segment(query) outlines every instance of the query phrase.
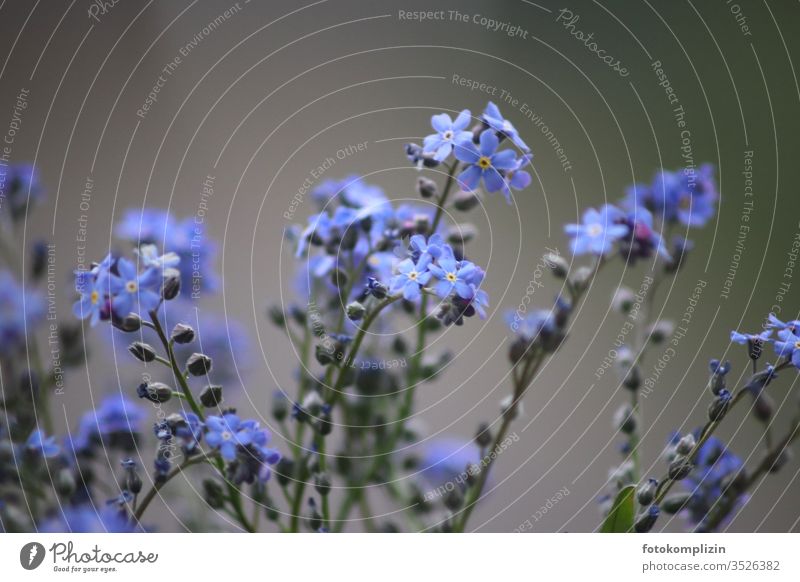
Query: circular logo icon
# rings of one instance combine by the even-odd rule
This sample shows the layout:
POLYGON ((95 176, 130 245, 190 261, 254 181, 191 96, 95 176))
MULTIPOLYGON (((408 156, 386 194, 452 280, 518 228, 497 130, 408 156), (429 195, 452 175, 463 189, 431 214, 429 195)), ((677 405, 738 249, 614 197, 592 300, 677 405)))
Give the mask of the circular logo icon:
POLYGON ((46 552, 44 546, 37 542, 30 542, 23 546, 20 552, 20 562, 23 568, 27 570, 33 570, 41 565, 45 557, 46 552))

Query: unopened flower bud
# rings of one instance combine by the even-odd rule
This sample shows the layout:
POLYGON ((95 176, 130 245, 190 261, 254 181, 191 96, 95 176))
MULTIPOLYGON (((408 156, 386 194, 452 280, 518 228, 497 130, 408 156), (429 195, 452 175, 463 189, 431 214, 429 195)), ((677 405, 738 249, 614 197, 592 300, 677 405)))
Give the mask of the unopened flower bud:
POLYGON ((693 468, 693 465, 687 456, 677 456, 669 465, 668 474, 670 479, 675 481, 684 479, 690 474, 693 468))
POLYGON ((763 391, 754 395, 753 398, 752 412, 755 418, 762 422, 769 422, 773 415, 775 406, 773 400, 767 393, 763 391))
POLYGON ((172 397, 172 389, 168 386, 159 382, 144 382, 137 387, 137 395, 142 398, 154 403, 164 403, 169 401, 172 397))
POLYGON ((143 362, 150 362, 154 361, 157 355, 155 349, 151 346, 143 342, 134 342, 128 347, 128 351, 137 359, 143 362))
POLYGON ((327 496, 330 492, 332 486, 330 478, 326 473, 317 473, 314 478, 314 483, 316 491, 322 496, 327 496))
POLYGON ((272 405, 272 415, 278 422, 282 422, 288 416, 289 406, 289 402, 285 393, 281 390, 276 390, 273 392, 272 405))
POLYGON ((357 301, 353 301, 346 306, 346 314, 348 318, 352 321, 359 321, 365 316, 366 310, 365 306, 361 303, 357 301))
POLYGON ((636 303, 636 298, 633 291, 630 288, 622 286, 617 289, 612 300, 612 308, 616 311, 625 315, 629 314, 636 303))
POLYGON ((134 313, 131 313, 124 317, 119 317, 112 312, 111 319, 112 326, 126 333, 131 333, 137 331, 141 328, 142 322, 140 316, 134 313))
POLYGON ((212 509, 219 509, 223 507, 225 502, 225 495, 220 485, 215 481, 210 479, 206 479, 202 481, 203 491, 203 496, 205 500, 212 509))
POLYGON ((180 294, 181 282, 180 273, 175 270, 171 270, 172 272, 168 274, 165 273, 165 276, 162 288, 162 295, 163 299, 168 301, 176 298, 180 294))
POLYGON ((626 434, 632 434, 636 429, 636 418, 630 405, 625 404, 618 409, 614 416, 614 425, 617 429, 626 434))
POLYGON ((284 327, 286 322, 286 317, 284 312, 282 308, 278 305, 273 305, 268 308, 267 313, 268 317, 272 323, 279 327, 284 327))
POLYGON ((661 508, 664 511, 669 514, 675 514, 682 510, 692 498, 691 492, 680 492, 668 496, 662 501, 661 508))
POLYGON ((222 390, 222 386, 212 385, 207 385, 201 392, 199 398, 202 405, 208 408, 218 407, 223 402, 222 390))
POLYGON ((552 271, 555 277, 565 280, 569 272, 569 264, 560 254, 550 252, 543 256, 544 261, 552 271))
POLYGON ((438 188, 436 182, 426 177, 420 176, 417 180, 417 190, 421 197, 426 199, 434 197, 438 195, 438 188))
POLYGON ((669 338, 674 333, 674 322, 667 320, 659 320, 652 325, 648 332, 649 340, 656 345, 661 344, 669 338))
POLYGON ((636 493, 639 504, 646 506, 653 502, 658 486, 658 480, 651 478, 640 485, 636 493))
POLYGON ((186 344, 192 342, 195 337, 195 332, 191 326, 181 323, 177 323, 173 329, 171 335, 171 339, 178 344, 186 344))
POLYGON ((728 390, 722 388, 717 396, 708 407, 708 416, 710 421, 718 421, 722 419, 730 408, 732 400, 732 396, 728 390))
POLYGON ((444 499, 444 504, 446 508, 452 511, 455 511, 461 508, 464 502, 464 497, 462 492, 460 488, 456 487, 446 492, 444 499))
POLYGON ((680 439, 676 446, 675 450, 677 454, 682 455, 687 455, 691 453, 694 449, 696 442, 694 435, 690 433, 688 433, 680 439))
POLYGON ((212 367, 212 359, 204 354, 194 353, 186 360, 186 367, 190 374, 194 376, 203 376, 208 374, 212 367))
POLYGON ((63 468, 58 471, 55 482, 56 491, 63 497, 69 497, 76 491, 76 481, 72 470, 68 468, 63 468))
POLYGON ((650 531, 656 523, 660 513, 659 507, 656 505, 651 505, 639 516, 634 525, 634 530, 638 533, 645 533, 650 531))
POLYGON ((772 463, 769 468, 769 472, 774 474, 780 471, 793 457, 793 453, 791 448, 786 447, 782 449, 775 455, 773 457, 772 463))
POLYGON ((480 448, 485 448, 489 446, 492 441, 492 437, 491 430, 488 423, 482 422, 479 426, 475 438, 476 442, 480 448))
POLYGON ((453 207, 457 210, 464 212, 471 210, 480 203, 480 199, 475 192, 459 191, 453 198, 453 207))
POLYGON ((346 289, 348 282, 349 278, 347 274, 344 270, 336 268, 331 273, 331 282, 337 289, 341 290, 346 289))
POLYGON ((593 271, 590 267, 582 266, 574 270, 570 281, 573 288, 577 292, 583 292, 587 287, 593 275, 593 271))
POLYGON ((478 233, 477 227, 469 223, 462 223, 448 228, 445 239, 448 243, 457 247, 461 247, 475 239, 478 233))

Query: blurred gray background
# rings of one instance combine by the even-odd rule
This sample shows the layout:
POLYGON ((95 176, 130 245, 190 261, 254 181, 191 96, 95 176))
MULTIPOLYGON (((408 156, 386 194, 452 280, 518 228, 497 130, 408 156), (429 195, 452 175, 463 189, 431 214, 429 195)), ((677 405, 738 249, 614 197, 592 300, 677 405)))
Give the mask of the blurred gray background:
MULTIPOLYGON (((689 235, 697 243, 686 270, 662 286, 655 304, 673 317, 683 313, 698 279, 707 283, 685 337, 644 405, 643 464, 659 476, 665 468, 657 458, 671 429, 689 430, 705 421, 707 364, 710 357, 730 357, 737 379, 748 364, 743 349, 729 346, 730 329, 757 330, 787 282, 780 317, 797 315, 800 270, 786 277, 787 253, 800 230, 798 194, 798 83, 795 68, 800 7, 789 1, 528 2, 524 0, 427 2, 287 1, 119 2, 102 10, 85 0, 46 3, 11 0, 0 5, 0 125, 9 118, 20 89, 31 91, 11 159, 37 163, 48 198, 26 224, 26 238, 47 237, 56 242, 58 266, 65 274, 59 317, 70 318, 68 272, 75 266, 80 197, 88 176, 94 181, 88 232, 92 256, 100 258, 110 244, 110 228, 125 209, 144 205, 168 208, 180 217, 197 214, 203 180, 214 175, 214 190, 204 219, 221 246, 218 267, 224 278, 224 294, 203 298, 203 309, 218 309, 248 326, 256 357, 244 386, 253 405, 266 416, 275 386, 291 390, 295 352, 263 317, 267 304, 291 295, 292 253, 281 249, 283 229, 313 210, 307 202, 298 208, 293 222, 283 216, 309 171, 347 145, 368 142, 364 151, 337 161, 324 178, 359 173, 383 187, 391 199, 414 198, 415 170, 408 165, 401 146, 428 133, 431 113, 483 108, 489 96, 452 83, 454 75, 495 86, 517 98, 517 107, 494 98, 534 151, 534 184, 507 205, 501 196, 491 196, 466 218, 481 231, 471 256, 486 267, 492 317, 444 333, 437 345, 447 344, 459 355, 444 376, 419 391, 420 419, 431 433, 470 437, 479 421, 496 419, 499 401, 507 392, 507 332, 501 314, 520 303, 545 246, 569 253, 561 225, 576 220, 583 208, 622 198, 627 184, 650 180, 657 167, 682 167, 681 134, 652 63, 659 60, 685 112, 695 161, 715 163, 722 195, 718 220, 689 235), (562 7, 581 17, 575 25, 628 68, 624 78, 605 65, 556 20, 562 7), (520 110, 523 103, 542 117, 570 161, 566 171, 547 138, 520 110), (398 11, 457 10, 469 20, 407 21, 398 11), (137 116, 164 67, 185 51, 148 112, 137 116), (482 27, 477 14, 521 28, 516 37, 482 27), (753 150, 753 198, 745 198, 743 169, 747 150, 753 150), (720 296, 731 265, 741 255, 728 299, 720 296), (202 29, 234 5, 233 13, 207 35, 202 29), (754 202, 750 222, 741 222, 746 199, 754 202), (751 227, 737 252, 741 223, 751 227)), ((585 300, 566 346, 543 371, 525 398, 525 415, 513 427, 521 439, 498 459, 492 493, 474 514, 472 526, 485 531, 512 531, 563 487, 570 493, 534 525, 533 531, 589 531, 598 525, 596 499, 618 454, 609 416, 627 397, 612 374, 594 376, 623 320, 607 309, 614 290, 625 277, 632 288, 639 286, 645 265, 625 271, 615 263, 585 300)), ((763 482, 729 531, 798 531, 798 461, 763 482)), ((98 345, 87 368, 68 372, 64 412, 72 427, 89 400, 89 378, 94 395, 119 389, 108 349, 98 345)), ((719 434, 753 465, 760 458, 759 427, 742 406, 727 419, 719 434)), ((799 406, 793 371, 770 387, 781 410, 778 432, 799 406)), ((549 307, 558 285, 545 277, 546 287, 535 291, 534 303, 549 307)), ((238 397, 242 410, 251 408, 245 396, 238 397)))

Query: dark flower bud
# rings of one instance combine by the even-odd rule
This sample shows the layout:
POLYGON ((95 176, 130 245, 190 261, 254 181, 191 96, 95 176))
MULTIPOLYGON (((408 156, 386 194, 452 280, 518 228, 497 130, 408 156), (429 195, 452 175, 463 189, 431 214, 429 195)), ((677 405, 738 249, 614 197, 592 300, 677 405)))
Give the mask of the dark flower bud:
POLYGON ((464 212, 471 210, 480 203, 480 199, 475 192, 461 191, 453 196, 452 204, 455 209, 464 212))
POLYGON ((282 422, 288 416, 289 406, 289 402, 285 393, 280 390, 276 390, 273 392, 272 405, 272 415, 278 422, 282 422))
POLYGON ((462 507, 464 501, 464 497, 462 492, 460 488, 456 487, 446 492, 444 499, 444 504, 446 508, 452 511, 456 511, 462 507))
POLYGON ((675 451, 678 455, 689 455, 694 449, 696 445, 696 440, 693 434, 689 433, 682 437, 679 441, 676 446, 675 451))
POLYGON ((623 386, 628 389, 632 391, 638 390, 641 384, 641 371, 638 365, 633 365, 635 366, 630 367, 624 377, 623 382, 623 386))
POLYGON ((148 344, 141 342, 133 342, 128 348, 129 352, 137 359, 143 362, 152 362, 157 356, 155 349, 148 344))
POLYGON ((112 312, 111 317, 111 322, 112 326, 121 331, 128 333, 134 332, 139 330, 142 324, 141 319, 136 313, 131 313, 124 317, 119 317, 112 312))
POLYGON ((388 287, 376 279, 371 277, 370 277, 366 286, 366 291, 377 299, 383 299, 387 297, 388 293, 388 287))
POLYGON ((426 177, 420 176, 417 180, 417 190, 420 196, 426 199, 434 197, 438 195, 438 188, 436 182, 426 177))
POLYGON ((284 327, 286 322, 285 314, 282 308, 278 305, 273 305, 268 308, 267 313, 268 317, 272 323, 279 327, 284 327))
POLYGON ((222 386, 214 385, 208 385, 200 392, 199 398, 202 405, 208 408, 218 407, 223 402, 222 390, 222 386))
POLYGON ((341 269, 336 268, 331 272, 331 276, 330 278, 331 282, 337 289, 341 290, 346 288, 348 283, 348 276, 346 272, 341 269))
POLYGON ((307 525, 311 531, 318 532, 323 525, 323 520, 322 516, 317 509, 316 503, 313 498, 308 498, 308 506, 307 525))
POLYGON ((180 294, 181 284, 181 279, 178 270, 165 276, 162 288, 162 295, 163 299, 168 301, 176 298, 180 294))
POLYGON ((137 389, 137 395, 142 398, 154 403, 164 403, 168 401, 172 398, 172 389, 164 384, 159 382, 143 382, 137 389))
POLYGON ((189 373, 194 376, 200 376, 207 375, 210 371, 212 367, 212 359, 204 354, 194 353, 186 360, 186 367, 189 373))
POLYGON ((33 279, 39 279, 44 273, 47 266, 48 254, 48 246, 46 242, 41 240, 34 243, 32 250, 32 264, 31 271, 33 279))
POLYGON ((652 325, 648 331, 649 340, 656 345, 661 344, 669 338, 674 333, 674 323, 668 320, 659 320, 652 325))
POLYGON ((486 448, 491 444, 492 440, 492 436, 490 428, 488 423, 482 422, 479 426, 475 438, 476 442, 480 448, 486 448))
POLYGON ((680 492, 668 496, 662 501, 661 508, 664 511, 669 514, 675 514, 684 509, 692 497, 691 492, 680 492))
POLYGON ((726 388, 726 377, 732 368, 730 362, 721 363, 718 359, 712 359, 709 363, 709 367, 711 371, 711 375, 709 380, 708 387, 714 395, 718 395, 720 391, 726 388))
POLYGON ((317 425, 317 430, 320 435, 325 436, 329 435, 333 429, 333 425, 331 416, 330 411, 326 408, 322 412, 319 417, 317 425))
POLYGON ((287 457, 282 457, 276 465, 274 470, 278 483, 282 486, 286 486, 294 479, 295 465, 294 461, 287 457))
POLYGON ((399 334, 393 339, 392 346, 393 350, 400 355, 405 355, 407 352, 407 345, 405 340, 399 334))
POLYGON ((670 479, 675 481, 684 479, 690 474, 693 468, 693 465, 687 457, 683 456, 678 456, 669 464, 668 475, 670 479))
POLYGON ((423 148, 417 144, 413 143, 409 143, 405 145, 405 151, 408 158, 413 164, 419 167, 434 168, 436 167, 441 163, 434 159, 434 154, 427 154, 423 152, 423 148))
POLYGON ((268 520, 272 522, 277 522, 280 517, 280 514, 275 504, 269 496, 264 500, 265 511, 265 515, 268 520))
POLYGON ((528 355, 534 351, 530 347, 530 342, 522 337, 518 337, 510 344, 509 351, 509 359, 513 365, 522 360, 527 355, 528 355))
POLYGON ((303 398, 302 407, 307 414, 312 417, 316 417, 320 415, 325 405, 319 393, 312 390, 303 398))
POLYGON ((315 346, 315 357, 318 363, 323 366, 328 366, 337 362, 334 349, 328 342, 323 342, 315 346))
POLYGON ((574 270, 573 274, 570 280, 572 286, 575 291, 579 293, 584 291, 587 287, 592 278, 594 272, 590 267, 582 266, 574 270))
POLYGON ((558 279, 566 279, 569 272, 569 263, 560 255, 556 253, 548 253, 543 256, 544 261, 558 279))
POLYGON ((765 392, 761 392, 753 395, 753 400, 752 413, 755 418, 762 422, 769 422, 773 415, 774 411, 774 403, 771 397, 765 392))
POLYGON ((686 255, 693 249, 693 243, 687 239, 678 235, 673 238, 670 254, 672 258, 665 263, 665 271, 668 273, 674 273, 681 267, 685 260, 686 255))
POLYGON ((638 533, 647 533, 653 528, 659 516, 660 512, 658 505, 651 505, 639 516, 634 525, 634 530, 638 533))
POLYGON ((640 485, 636 493, 639 504, 646 506, 652 503, 658 488, 658 480, 651 478, 640 485))
POLYGON ((63 468, 58 471, 55 482, 56 491, 63 497, 69 497, 76 491, 76 481, 72 470, 67 468, 63 468))
POLYGON ((786 447, 781 449, 778 453, 773 455, 771 460, 771 464, 769 467, 769 472, 774 474, 780 471, 793 457, 793 453, 791 448, 786 447))
POLYGON ((449 227, 446 233, 446 242, 459 248, 475 239, 477 237, 478 231, 474 225, 467 223, 460 224, 449 227))
POLYGON ((122 461, 121 464, 125 472, 124 480, 125 488, 135 495, 141 492, 142 486, 142 481, 136 469, 136 462, 129 458, 122 461))
POLYGON ((724 389, 719 391, 716 397, 709 406, 708 413, 709 420, 714 421, 718 421, 722 419, 730 408, 732 400, 732 396, 728 390, 724 389))
POLYGON ((221 509, 225 503, 225 495, 220 485, 215 481, 210 479, 206 479, 202 481, 203 491, 203 496, 205 500, 212 509, 221 509))
POLYGON ((629 287, 622 286, 617 289, 612 300, 612 308, 616 311, 624 315, 629 314, 636 303, 636 297, 633 291, 629 287))
POLYGON ((617 429, 626 434, 632 434, 636 429, 636 418, 630 405, 625 404, 618 409, 614 416, 614 425, 617 429))
POLYGON ((330 477, 325 473, 317 473, 314 477, 314 485, 317 492, 322 496, 326 496, 329 494, 332 487, 330 477))
POLYGON ((348 318, 352 321, 360 321, 364 316, 366 312, 364 305, 356 301, 354 301, 346 305, 346 314, 348 318))
POLYGON ((186 344, 192 342, 195 337, 195 332, 191 326, 179 322, 173 329, 171 335, 171 339, 178 344, 186 344))
POLYGON ((304 327, 306 326, 308 318, 307 312, 294 304, 289 307, 289 314, 291 317, 299 326, 304 327))

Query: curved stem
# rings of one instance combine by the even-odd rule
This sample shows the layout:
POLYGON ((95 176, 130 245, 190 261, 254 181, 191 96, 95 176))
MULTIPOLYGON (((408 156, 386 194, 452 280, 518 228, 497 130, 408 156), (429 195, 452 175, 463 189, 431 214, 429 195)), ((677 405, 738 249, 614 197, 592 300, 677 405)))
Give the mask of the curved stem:
POLYGON ((139 522, 147 508, 156 495, 167 483, 184 470, 191 466, 208 460, 206 456, 201 455, 190 458, 180 465, 173 468, 167 475, 164 480, 155 483, 141 499, 134 513, 133 517, 135 521, 139 522))

